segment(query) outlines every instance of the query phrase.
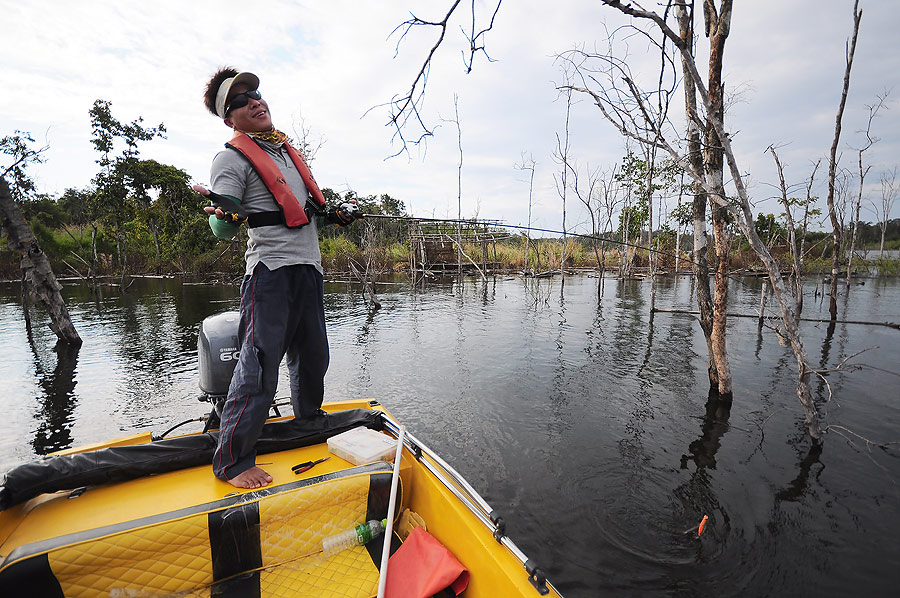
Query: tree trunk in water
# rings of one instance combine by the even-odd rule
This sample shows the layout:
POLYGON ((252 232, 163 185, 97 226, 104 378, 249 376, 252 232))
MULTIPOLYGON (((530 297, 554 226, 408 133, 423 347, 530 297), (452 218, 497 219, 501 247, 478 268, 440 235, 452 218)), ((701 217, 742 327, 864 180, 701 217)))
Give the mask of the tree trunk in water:
POLYGON ((117 261, 119 266, 124 269, 124 263, 121 244, 121 239, 120 235, 118 217, 115 222, 114 232, 115 236, 116 246, 117 261))
POLYGON ((21 298, 23 309, 24 320, 25 320, 27 335, 31 338, 32 334, 29 304, 28 284, 24 270, 23 269, 21 281, 21 298))
POLYGON ((648 235, 647 240, 649 273, 651 278, 650 307, 651 318, 655 308, 655 285, 656 263, 656 256, 653 250, 653 177, 655 166, 656 146, 653 146, 647 153, 647 193, 648 215, 648 235))
POLYGON ((98 232, 97 228, 95 224, 93 224, 91 234, 91 248, 92 264, 96 265, 98 263, 98 259, 97 240, 98 232))
POLYGON ((718 388, 719 378, 713 353, 712 339, 713 305, 710 287, 710 276, 707 258, 708 248, 708 240, 706 224, 706 196, 701 192, 696 194, 693 201, 694 227, 693 270, 697 285, 697 294, 698 308, 700 312, 699 323, 707 344, 708 352, 708 375, 711 388, 718 388))
MULTIPOLYGON (((797 301, 797 312, 798 318, 802 305, 803 292, 802 285, 802 268, 801 259, 802 249, 798 251, 796 236, 796 228, 791 209, 791 203, 788 197, 788 191, 784 177, 783 168, 774 146, 769 146, 768 150, 772 153, 776 166, 779 178, 779 186, 781 193, 781 201, 785 209, 785 216, 787 220, 788 228, 788 240, 792 261, 792 280, 795 294, 797 301)), ((804 218, 804 232, 806 227, 806 215, 804 218)), ((808 211, 808 202, 806 208, 808 211)))
MULTIPOLYGON (((714 0, 705 0, 703 5, 707 36, 710 40, 708 95, 703 100, 709 111, 703 123, 698 123, 712 133, 705 138, 704 171, 697 171, 691 166, 692 175, 700 187, 707 192, 709 200, 717 207, 723 207, 733 217, 755 252, 765 265, 780 309, 784 326, 783 334, 790 342, 799 366, 798 397, 806 413, 806 422, 811 436, 817 440, 819 436, 819 417, 811 395, 809 382, 812 371, 799 331, 796 302, 787 289, 778 265, 757 233, 749 197, 722 118, 722 93, 721 74, 722 54, 729 27, 733 4, 732 0, 722 0, 718 14, 714 0), (723 186, 723 158, 727 158, 730 179, 736 190, 739 204, 735 205, 725 197, 723 186)), ((670 39, 675 37, 656 14, 613 0, 604 0, 604 4, 618 8, 622 13, 641 18, 652 18, 664 34, 670 39)), ((701 78, 694 67, 694 62, 685 38, 675 41, 690 72, 684 77, 687 84, 697 85, 698 94, 703 88, 701 78)), ((723 230, 725 221, 714 212, 714 225, 721 222, 723 230)), ((681 6, 692 7, 694 2, 675 3, 676 12, 681 6)), ((702 117, 688 110, 688 118, 699 121, 702 117)), ((727 372, 720 372, 720 376, 727 377, 727 372)), ((724 240, 720 234, 717 243, 724 240)))
MULTIPOLYGON (((718 376, 718 390, 721 400, 732 400, 732 382, 725 341, 726 332, 728 277, 729 261, 728 257, 729 243, 726 237, 726 209, 719 207, 726 204, 724 184, 724 160, 722 143, 714 127, 708 127, 704 157, 704 170, 709 186, 720 199, 713 210, 713 222, 717 262, 715 281, 715 294, 713 302, 713 327, 711 339, 718 376)), ((704 2, 704 16, 707 27, 706 34, 710 40, 710 50, 708 67, 710 108, 710 117, 724 124, 724 85, 722 79, 722 69, 725 43, 730 31, 731 2, 723 3, 721 13, 716 13, 713 3, 708 0, 704 2)))
MULTIPOLYGON (((797 259, 800 271, 802 273, 804 262, 804 256, 806 240, 809 208, 808 202, 804 208, 803 224, 797 259)), ((797 287, 798 292, 797 299, 797 315, 800 316, 802 312, 803 306, 802 280, 797 280, 797 287)))
POLYGON ((8 185, 4 179, 0 178, 0 215, 3 229, 7 231, 10 247, 19 251, 22 255, 21 266, 24 276, 33 295, 45 304, 51 319, 50 328, 62 342, 72 345, 80 345, 82 340, 73 326, 67 309, 59 292, 61 287, 52 271, 46 256, 40 248, 31 230, 11 196, 8 185))
MULTIPOLYGON (((697 286, 697 297, 700 314, 699 323, 705 338, 708 350, 708 375, 711 389, 718 389, 718 376, 715 360, 713 356, 712 331, 713 308, 707 258, 708 244, 706 214, 707 202, 705 193, 695 185, 695 192, 692 204, 693 228, 693 259, 692 267, 697 286)), ((688 127, 688 139, 689 161, 696 172, 700 174, 704 171, 699 128, 692 116, 698 114, 695 88, 691 85, 684 85, 688 127)), ((690 44, 693 39, 693 6, 689 15, 684 4, 677 4, 676 9, 681 38, 690 44)), ((688 69, 682 56, 682 64, 686 80, 688 69)))
POLYGON ((752 225, 752 216, 748 206, 744 206, 745 218, 742 229, 752 248, 762 260, 767 270, 774 297, 778 303, 782 318, 783 327, 782 331, 793 349, 798 365, 798 378, 797 395, 806 415, 805 420, 810 436, 817 442, 820 438, 820 417, 811 395, 810 382, 812 371, 799 329, 799 317, 796 300, 786 287, 777 262, 765 248, 752 225))
POLYGON ((726 345, 727 304, 728 292, 729 258, 729 243, 727 236, 724 209, 717 206, 714 210, 713 225, 717 264, 715 276, 711 341, 714 358, 718 375, 718 393, 721 400, 731 401, 733 396, 732 380, 726 345))
MULTIPOLYGON (((851 280, 854 256, 854 253, 856 249, 856 243, 858 232, 858 228, 862 194, 861 190, 855 206, 855 211, 853 221, 851 224, 851 228, 850 243, 847 264, 846 285, 848 288, 851 284, 851 280)), ((863 181, 861 177, 860 184, 861 189, 863 185, 863 181)))
POLYGON ((567 167, 569 144, 569 131, 570 113, 572 101, 571 98, 572 92, 570 88, 567 92, 567 105, 565 125, 565 144, 562 150, 561 161, 562 159, 562 171, 561 175, 562 187, 561 191, 562 209, 562 250, 560 266, 560 274, 563 281, 565 278, 566 254, 567 242, 566 217, 567 174, 567 167))
POLYGON ((840 262, 841 240, 842 232, 834 204, 835 188, 835 180, 837 168, 837 155, 842 125, 842 118, 846 103, 849 87, 850 77, 858 36, 859 26, 862 12, 858 10, 858 0, 854 4, 854 28, 852 38, 847 56, 841 97, 835 123, 835 132, 830 153, 828 181, 827 204, 831 223, 833 228, 832 261, 829 309, 831 320, 837 320, 837 291, 840 262))
POLYGON ((759 316, 758 321, 758 331, 762 329, 764 322, 765 316, 766 296, 767 286, 765 281, 763 281, 760 294, 759 316))

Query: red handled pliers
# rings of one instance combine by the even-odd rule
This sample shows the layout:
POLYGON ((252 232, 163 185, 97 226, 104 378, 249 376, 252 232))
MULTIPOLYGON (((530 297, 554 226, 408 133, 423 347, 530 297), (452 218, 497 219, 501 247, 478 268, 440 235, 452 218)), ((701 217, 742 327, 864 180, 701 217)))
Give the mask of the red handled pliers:
POLYGON ((300 474, 305 472, 309 470, 316 465, 325 461, 331 457, 325 457, 317 460, 304 462, 299 464, 295 465, 291 468, 294 474, 300 474))

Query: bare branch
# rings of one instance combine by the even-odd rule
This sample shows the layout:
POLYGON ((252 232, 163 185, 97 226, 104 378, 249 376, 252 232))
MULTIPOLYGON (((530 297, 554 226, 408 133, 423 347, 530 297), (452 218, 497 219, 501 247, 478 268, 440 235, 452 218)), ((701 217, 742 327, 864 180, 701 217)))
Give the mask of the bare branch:
POLYGON ((784 177, 782 165, 773 144, 766 149, 770 151, 775 161, 779 178, 781 195, 780 199, 785 209, 785 213, 788 224, 788 239, 792 260, 792 265, 795 287, 794 292, 798 306, 802 303, 802 295, 801 264, 796 241, 796 228, 792 214, 791 203, 787 194, 787 188, 784 177))
MULTIPOLYGON (((387 125, 394 129, 392 141, 399 140, 400 148, 391 158, 408 151, 409 144, 418 145, 433 135, 436 128, 428 125, 421 113, 433 58, 445 39, 449 23, 461 0, 455 0, 442 19, 437 21, 422 19, 411 13, 411 18, 397 26, 390 35, 401 31, 394 54, 399 53, 399 46, 414 27, 435 27, 439 29, 439 35, 429 51, 407 92, 393 97, 390 102, 374 106, 367 111, 364 116, 376 108, 388 106, 390 115, 387 125), (415 124, 419 131, 415 138, 406 136, 410 124, 415 124)), ((471 33, 463 32, 469 44, 469 58, 462 57, 467 73, 472 71, 475 54, 479 52, 483 53, 489 61, 493 61, 487 53, 484 44, 485 34, 492 29, 502 0, 498 0, 489 24, 486 28, 476 32, 475 2, 473 0, 471 8, 472 14, 471 33)))
POLYGON ((836 367, 828 369, 817 369, 812 371, 815 373, 821 375, 834 372, 853 370, 862 368, 867 366, 860 364, 852 364, 847 367, 847 362, 865 352, 878 349, 880 347, 874 346, 859 351, 847 357, 839 363, 836 367))
MULTIPOLYGON (((843 426, 832 424, 823 428, 822 432, 827 432, 833 430, 839 433, 844 432, 862 440, 866 443, 866 447, 869 452, 871 452, 871 447, 873 446, 884 449, 889 449, 891 446, 900 444, 900 441, 880 442, 873 441, 843 426)), ((852 444, 854 443, 849 439, 847 439, 852 444)), ((847 437, 842 434, 842 436, 847 437)))
POLYGON ((471 72, 473 67, 475 54, 479 52, 483 53, 486 58, 489 62, 495 62, 487 53, 485 48, 483 39, 486 33, 490 31, 494 25, 495 19, 500 8, 502 0, 498 0, 497 4, 493 12, 488 26, 475 34, 476 23, 475 6, 475 0, 472 0, 471 17, 472 15, 471 30, 471 34, 465 35, 469 42, 470 50, 468 61, 463 55, 463 60, 466 67, 467 74, 471 72), (481 45, 478 45, 480 40, 481 45))
POLYGON ((308 163, 313 162, 319 150, 324 146, 326 139, 321 135, 315 140, 312 139, 311 134, 312 128, 307 126, 301 111, 299 115, 293 117, 292 128, 297 142, 298 148, 308 163))

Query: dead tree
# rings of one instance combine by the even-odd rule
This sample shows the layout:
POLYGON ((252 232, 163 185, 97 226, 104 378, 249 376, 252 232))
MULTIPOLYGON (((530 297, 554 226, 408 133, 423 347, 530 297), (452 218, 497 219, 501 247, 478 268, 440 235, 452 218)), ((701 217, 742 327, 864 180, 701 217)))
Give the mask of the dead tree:
MULTIPOLYGON (((785 209, 785 213, 788 225, 788 240, 792 261, 792 276, 794 283, 794 294, 796 298, 798 315, 802 304, 802 279, 801 264, 796 237, 796 228, 793 217, 791 201, 788 197, 788 192, 784 177, 782 165, 773 145, 769 145, 768 150, 772 155, 776 165, 779 179, 780 199, 785 209)), ((760 317, 762 320, 762 311, 760 317)))
MULTIPOLYGON (((810 210, 810 206, 817 198, 812 197, 812 189, 814 182, 816 173, 821 163, 821 160, 817 160, 814 165, 806 189, 806 197, 803 204, 804 208, 803 221, 800 241, 799 252, 800 268, 803 268, 805 256, 805 246, 808 228, 809 218, 811 215, 820 213, 819 209, 810 210)), ((797 298, 797 310, 798 316, 802 313, 803 303, 803 296, 801 291, 797 298)))
MULTIPOLYGON (((716 208, 724 208, 720 213, 737 224, 766 268, 782 317, 782 335, 789 340, 798 363, 797 395, 806 414, 807 429, 814 439, 820 438, 819 415, 812 400, 809 384, 812 369, 799 331, 796 301, 782 280, 779 266, 757 234, 748 193, 743 181, 722 116, 721 77, 716 74, 715 89, 709 90, 699 73, 692 52, 692 40, 684 39, 669 27, 664 17, 644 9, 636 2, 623 3, 618 0, 603 0, 604 4, 638 20, 648 22, 663 35, 660 42, 644 31, 645 39, 659 47, 664 64, 676 59, 667 53, 669 43, 676 48, 684 66, 684 84, 693 87, 700 102, 698 108, 689 114, 689 120, 709 139, 715 139, 714 151, 721 155, 735 187, 736 197, 733 201, 724 195, 724 185, 717 185, 716 177, 724 181, 723 171, 709 176, 684 154, 678 141, 681 137, 666 120, 656 120, 648 96, 634 81, 625 60, 616 58, 613 54, 592 56, 607 62, 613 83, 607 89, 600 85, 600 91, 590 89, 589 85, 599 83, 592 72, 578 64, 582 85, 572 87, 573 91, 590 95, 603 114, 625 137, 634 139, 647 146, 657 145, 670 154, 677 164, 689 174, 700 193, 704 193, 716 208)), ((443 41, 449 19, 459 4, 457 0, 442 21, 428 22, 415 17, 406 23, 405 35, 414 25, 427 25, 440 27, 440 37, 432 48, 408 93, 391 104, 391 122, 399 132, 410 119, 423 123, 418 109, 424 92, 424 78, 434 53, 443 41)), ((704 0, 704 16, 708 24, 715 24, 711 31, 716 45, 711 48, 711 62, 721 63, 724 46, 731 20, 732 0, 723 0, 717 10, 714 0, 704 0)), ((475 42, 494 25, 495 9, 489 27, 476 34, 473 15, 470 56, 484 49, 475 42)), ((665 8, 669 15, 676 2, 670 1, 665 8)), ((658 93, 669 93, 660 86, 658 93)), ((728 372, 719 371, 720 378, 728 372)))
MULTIPOLYGON (((389 107, 390 115, 387 125, 394 129, 394 140, 400 142, 400 148, 392 157, 408 151, 409 144, 417 145, 433 135, 433 127, 429 126, 421 111, 433 58, 444 41, 450 21, 462 0, 454 0, 442 20, 427 20, 414 15, 396 28, 392 34, 400 32, 397 47, 411 30, 418 27, 431 27, 439 29, 439 34, 407 91, 392 98, 390 102, 381 105, 389 107), (408 130, 415 130, 414 137, 408 137, 408 130)), ((488 26, 476 32, 475 3, 472 4, 471 29, 463 31, 469 45, 468 55, 464 54, 463 59, 467 73, 472 71, 476 54, 482 53, 490 61, 484 45, 484 39, 491 30, 502 2, 498 0, 492 12, 488 26)))
MULTIPOLYGON (((897 178, 898 170, 896 166, 889 171, 882 173, 880 181, 881 185, 881 206, 879 224, 881 230, 880 245, 880 258, 884 259, 884 246, 888 217, 900 191, 900 186, 897 185, 897 178)), ((879 211, 878 207, 873 203, 877 215, 879 211)))
POLYGON ((292 129, 294 133, 294 137, 297 141, 298 149, 305 160, 309 165, 313 162, 319 150, 325 145, 326 141, 325 137, 321 135, 314 140, 311 127, 307 126, 301 111, 298 115, 293 115, 292 125, 292 129))
MULTIPOLYGON (((729 401, 732 395, 732 380, 726 345, 727 307, 728 286, 730 266, 730 236, 727 226, 728 215, 724 181, 723 146, 716 127, 707 127, 704 161, 705 173, 713 193, 712 219, 717 262, 714 283, 712 342, 714 357, 716 361, 720 396, 729 401)), ((722 80, 722 71, 725 43, 730 31, 732 0, 723 0, 718 11, 713 0, 704 0, 704 21, 706 25, 706 35, 709 39, 708 88, 710 118, 724 124, 724 84, 722 80)))
POLYGON ((367 304, 370 299, 373 310, 377 310, 381 308, 381 304, 376 295, 374 285, 374 279, 376 267, 374 251, 378 245, 376 236, 375 223, 370 220, 365 220, 361 242, 363 249, 365 261, 365 265, 362 270, 352 259, 348 259, 350 270, 363 286, 363 291, 367 298, 367 304))
POLYGON ((859 221, 864 189, 864 181, 872 165, 864 166, 863 157, 864 153, 880 140, 872 135, 872 123, 878 112, 883 106, 888 94, 887 92, 877 97, 877 103, 867 106, 869 113, 866 130, 864 132, 866 139, 864 145, 857 150, 859 185, 854 209, 848 258, 846 285, 849 289, 851 282, 852 269, 858 234, 859 221))
MULTIPOLYGON (((599 176, 599 183, 600 191, 598 200, 600 204, 597 211, 599 217, 602 208, 604 216, 604 222, 602 232, 598 231, 598 235, 605 239, 609 235, 613 235, 613 216, 620 208, 622 201, 618 195, 621 189, 618 183, 617 169, 613 166, 612 170, 599 176)), ((601 274, 601 285, 603 280, 602 276, 605 272, 606 260, 606 241, 604 240, 600 247, 601 255, 601 262, 600 266, 601 274)))
MULTIPOLYGON (((692 182, 693 194, 692 208, 693 224, 693 241, 692 266, 696 284, 700 326, 707 344, 708 354, 708 375, 711 388, 718 388, 718 374, 712 341, 713 315, 713 306, 707 257, 708 249, 707 222, 706 218, 707 206, 707 197, 701 186, 692 182)), ((687 154, 686 158, 695 172, 703 172, 703 161, 700 123, 692 115, 700 114, 697 108, 696 88, 692 85, 684 85, 685 103, 687 118, 687 154)), ((676 16, 679 27, 679 36, 692 57, 694 53, 693 2, 676 4, 676 16)), ((682 52, 681 61, 682 72, 686 74, 691 71, 682 52)))
POLYGON ((457 131, 457 135, 459 158, 457 173, 458 192, 457 237, 456 241, 457 247, 457 265, 458 275, 462 276, 462 259, 463 255, 462 242, 462 234, 461 223, 462 219, 461 206, 461 182, 463 162, 464 157, 461 140, 461 126, 459 118, 458 103, 458 95, 454 93, 454 108, 455 114, 454 121, 457 131))
POLYGON ((832 321, 837 319, 837 288, 840 265, 842 238, 842 225, 839 221, 835 205, 835 198, 838 157, 837 152, 839 144, 842 126, 842 119, 849 89, 850 77, 857 41, 862 11, 858 9, 859 1, 855 0, 853 10, 853 34, 847 52, 842 91, 835 123, 835 131, 830 153, 829 164, 827 204, 833 230, 832 235, 832 263, 829 299, 829 311, 832 321))
POLYGON ((598 218, 599 207, 595 213, 594 204, 597 187, 601 183, 599 170, 591 168, 589 164, 586 168, 587 181, 586 187, 582 184, 583 180, 580 176, 577 163, 568 165, 571 175, 570 187, 577 197, 585 207, 589 215, 591 226, 591 241, 598 267, 602 271, 603 267, 599 243, 600 239, 600 234, 598 218))
POLYGON ((570 74, 568 70, 564 69, 565 76, 567 83, 564 89, 566 100, 566 106, 564 126, 564 139, 562 140, 557 132, 557 147, 553 155, 554 160, 562 166, 558 177, 554 173, 554 180, 556 184, 557 192, 561 200, 562 210, 562 253, 560 265, 560 273, 563 280, 565 279, 565 271, 567 236, 566 223, 566 205, 568 182, 570 138, 570 118, 572 102, 572 92, 569 84, 570 74))
POLYGON ((525 243, 525 252, 524 273, 529 275, 530 255, 530 234, 532 214, 533 192, 533 187, 536 162, 530 153, 526 160, 525 151, 522 154, 522 163, 513 165, 516 170, 530 171, 529 182, 528 211, 528 216, 527 227, 525 233, 526 242, 525 243))
MULTIPOLYGON (((720 208, 740 229, 767 270, 774 295, 781 311, 782 334, 790 343, 798 363, 798 398, 805 412, 807 429, 814 440, 820 437, 819 415, 812 398, 809 384, 812 371, 799 329, 795 298, 785 285, 779 266, 756 232, 750 199, 731 145, 731 138, 725 128, 720 104, 713 98, 713 85, 721 92, 721 79, 713 78, 709 89, 697 69, 690 42, 671 29, 665 19, 653 11, 645 10, 635 2, 624 4, 616 0, 602 0, 605 4, 627 15, 650 23, 680 54, 685 73, 684 84, 694 86, 701 110, 689 116, 701 130, 707 131, 706 140, 715 139, 717 155, 721 151, 723 172, 726 164, 735 189, 736 201, 728 200, 720 185, 724 172, 711 174, 697 170, 678 145, 678 135, 670 123, 660 122, 653 117, 651 105, 644 100, 646 96, 635 83, 623 61, 610 56, 596 56, 609 66, 609 85, 598 90, 585 86, 578 90, 590 95, 606 118, 623 134, 646 144, 659 143, 688 174, 713 203, 715 208, 720 208), (624 78, 625 86, 617 85, 624 78)), ((713 0, 705 0, 704 17, 712 26, 710 60, 721 61, 732 12, 732 1, 723 0, 717 11, 713 0)), ((708 147, 703 163, 706 170, 711 167, 708 147)), ((584 83, 600 83, 596 78, 586 75, 584 83)), ((666 43, 654 42, 663 50, 666 43)), ((711 75, 717 75, 711 67, 711 75)))
MULTIPOLYGON (((38 299, 46 306, 50 319, 50 328, 57 336, 61 342, 75 346, 81 345, 82 341, 73 325, 64 301, 60 293, 62 287, 56 278, 45 254, 41 249, 30 228, 12 197, 9 186, 4 178, 0 177, 0 218, 2 218, 2 229, 7 232, 9 246, 21 254, 21 266, 24 279, 32 296, 38 299)), ((23 309, 28 309, 26 304, 23 309)))

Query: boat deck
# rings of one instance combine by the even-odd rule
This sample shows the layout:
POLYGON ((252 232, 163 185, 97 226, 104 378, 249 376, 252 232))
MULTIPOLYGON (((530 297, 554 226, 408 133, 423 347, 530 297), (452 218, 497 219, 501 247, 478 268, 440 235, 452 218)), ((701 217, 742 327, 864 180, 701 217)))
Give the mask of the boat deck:
MULTIPOLYGON (((0 512, 0 588, 29 588, 28 596, 77 597, 104 595, 127 597, 160 596, 266 596, 370 597, 376 595, 383 538, 326 557, 322 551, 322 539, 373 519, 382 520, 387 514, 393 465, 383 461, 357 466, 329 452, 325 443, 257 456, 257 461, 275 480, 262 489, 239 490, 213 477, 210 466, 192 467, 117 483, 44 494, 0 512), (296 464, 326 457, 330 458, 298 476, 290 469, 296 464)), ((409 508, 427 528, 472 574, 466 596, 539 596, 526 570, 456 496, 466 489, 439 479, 423 466, 430 458, 405 448, 401 462, 397 514, 409 508)), ((395 528, 391 549, 395 551, 410 528, 395 528)), ((366 401, 325 405, 330 410, 364 407, 366 401)), ((149 435, 137 435, 117 443, 149 443, 149 435)))

